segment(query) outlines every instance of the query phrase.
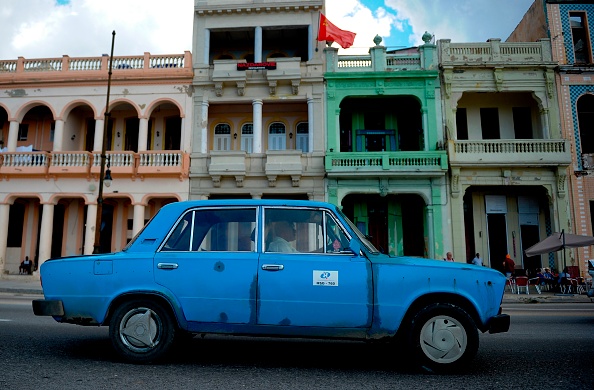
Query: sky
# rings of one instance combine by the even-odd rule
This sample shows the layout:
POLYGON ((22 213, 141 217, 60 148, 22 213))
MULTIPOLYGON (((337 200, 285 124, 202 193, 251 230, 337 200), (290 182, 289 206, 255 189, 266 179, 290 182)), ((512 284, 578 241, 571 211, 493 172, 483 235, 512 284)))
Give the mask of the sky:
MULTIPOLYGON (((142 55, 145 51, 154 54, 177 54, 192 50, 192 24, 194 0, 0 0, 0 60, 44 58, 101 56, 111 51, 112 31, 116 31, 114 55, 142 55)), ((421 37, 427 31, 437 39, 450 39, 454 42, 483 42, 490 38, 501 38, 503 42, 514 29, 534 0, 326 0, 326 17, 339 28, 357 33, 353 46, 347 50, 340 50, 340 54, 364 54, 373 44, 373 39, 377 34, 383 38, 382 44, 389 49, 417 46, 423 43, 421 37)))

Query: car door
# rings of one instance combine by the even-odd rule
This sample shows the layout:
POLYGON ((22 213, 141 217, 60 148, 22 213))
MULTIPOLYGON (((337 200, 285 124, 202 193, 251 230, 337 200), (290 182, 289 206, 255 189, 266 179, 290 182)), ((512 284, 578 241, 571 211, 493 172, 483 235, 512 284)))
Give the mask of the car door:
POLYGON ((264 250, 260 257, 258 272, 258 325, 279 325, 306 327, 360 328, 371 326, 373 295, 372 289, 371 266, 367 259, 347 250, 348 238, 341 227, 328 211, 323 210, 280 208, 265 208, 264 213, 264 250), (283 226, 288 222, 293 225, 294 233, 286 233, 283 237, 277 238, 279 220, 283 226), (282 239, 288 242, 292 248, 285 248, 285 252, 271 252, 285 246, 273 244, 282 239))
POLYGON ((239 208, 221 207, 219 208, 204 208, 191 210, 181 217, 177 224, 154 257, 154 273, 156 282, 167 288, 178 300, 188 321, 215 323, 246 324, 255 321, 256 291, 258 256, 251 235, 256 223, 256 208, 239 208))

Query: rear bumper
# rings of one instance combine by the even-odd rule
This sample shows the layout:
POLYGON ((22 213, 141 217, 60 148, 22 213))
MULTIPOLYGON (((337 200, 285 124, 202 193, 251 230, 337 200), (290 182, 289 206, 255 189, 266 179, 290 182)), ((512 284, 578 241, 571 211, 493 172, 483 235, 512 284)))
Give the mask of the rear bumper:
POLYGON ((489 333, 494 334, 492 333, 497 333, 508 332, 510 325, 510 316, 506 314, 500 314, 491 318, 489 322, 489 333))
POLYGON ((56 317, 64 316, 64 311, 63 302, 59 300, 49 300, 39 299, 32 301, 32 305, 34 314, 38 316, 58 316, 56 317))

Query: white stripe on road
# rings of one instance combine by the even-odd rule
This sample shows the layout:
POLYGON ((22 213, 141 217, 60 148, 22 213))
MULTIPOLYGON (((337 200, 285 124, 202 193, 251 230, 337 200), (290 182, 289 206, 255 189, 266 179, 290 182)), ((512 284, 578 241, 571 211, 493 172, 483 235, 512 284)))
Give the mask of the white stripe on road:
POLYGON ((13 320, 7 319, 0 319, 0 322, 10 322, 13 320))

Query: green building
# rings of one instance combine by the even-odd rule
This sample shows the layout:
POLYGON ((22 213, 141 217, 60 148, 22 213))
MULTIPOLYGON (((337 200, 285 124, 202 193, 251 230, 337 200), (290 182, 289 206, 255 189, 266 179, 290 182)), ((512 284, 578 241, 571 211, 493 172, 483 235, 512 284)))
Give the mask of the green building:
POLYGON ((325 166, 327 174, 327 194, 329 202, 342 206, 343 210, 363 232, 371 236, 373 242, 387 253, 434 258, 444 257, 451 248, 451 230, 449 226, 447 183, 448 164, 444 144, 441 119, 440 87, 436 48, 429 33, 423 36, 423 46, 388 52, 377 35, 373 46, 365 56, 338 55, 338 48, 325 47, 326 61, 325 65, 327 138, 325 166))

